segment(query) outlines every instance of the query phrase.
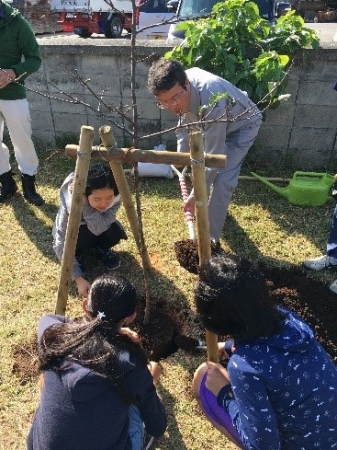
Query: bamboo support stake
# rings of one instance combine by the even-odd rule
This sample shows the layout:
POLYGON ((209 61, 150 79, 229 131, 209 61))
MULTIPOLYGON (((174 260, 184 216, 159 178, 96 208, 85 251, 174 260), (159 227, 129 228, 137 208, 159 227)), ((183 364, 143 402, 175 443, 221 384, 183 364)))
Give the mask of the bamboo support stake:
MULTIPOLYGON (((104 159, 108 161, 115 160, 132 163, 137 162, 143 162, 159 164, 165 164, 179 166, 183 166, 190 165, 190 155, 187 153, 181 153, 173 151, 139 150, 141 149, 119 148, 115 147, 109 149, 96 146, 92 148, 91 158, 96 159, 104 159)), ((226 164, 226 155, 205 155, 205 166, 208 167, 224 168, 226 164)), ((65 155, 72 157, 76 157, 77 155, 78 146, 73 144, 68 144, 65 148, 65 155)))
MULTIPOLYGON (((193 181, 196 215, 196 224, 198 239, 199 266, 211 259, 211 245, 209 227, 208 200, 205 170, 205 157, 201 132, 192 132, 189 136, 191 162, 193 181)), ((207 357, 210 361, 218 363, 219 361, 218 350, 217 343, 218 339, 216 335, 206 330, 207 357)))
MULTIPOLYGON (((109 163, 118 187, 130 226, 140 254, 146 258, 146 262, 150 267, 150 259, 148 254, 146 251, 146 255, 143 255, 137 214, 134 205, 126 178, 121 161, 115 160, 110 160, 109 163)), ((99 133, 104 147, 109 148, 114 145, 114 137, 110 126, 103 126, 99 128, 99 133)))
POLYGON ((71 278, 80 223, 83 206, 83 197, 85 189, 91 157, 94 133, 93 127, 87 126, 82 126, 81 129, 80 139, 78 148, 74 179, 71 206, 67 227, 61 266, 61 273, 56 302, 55 313, 61 315, 65 314, 71 278))
MULTIPOLYGON (((141 234, 141 231, 137 213, 134 206, 121 161, 111 160, 110 165, 114 175, 126 212, 142 261, 143 266, 144 280, 146 296, 146 305, 144 315, 144 324, 148 324, 150 318, 151 302, 150 276, 151 266, 150 258, 143 238, 141 234)), ((99 131, 103 145, 107 148, 111 148, 114 143, 114 137, 110 126, 101 126, 99 131)))

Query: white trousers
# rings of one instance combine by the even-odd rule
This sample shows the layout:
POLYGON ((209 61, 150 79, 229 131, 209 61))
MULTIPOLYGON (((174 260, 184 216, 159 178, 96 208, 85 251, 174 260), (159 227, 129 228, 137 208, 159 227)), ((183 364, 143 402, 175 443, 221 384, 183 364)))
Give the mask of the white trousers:
MULTIPOLYGON (((31 138, 32 132, 29 108, 27 99, 9 100, 0 100, 0 142, 2 142, 5 122, 7 126, 20 172, 29 175, 35 175, 37 172, 39 161, 31 138)), ((9 159, 9 149, 2 143, 0 150, 0 175, 11 170, 9 159)))

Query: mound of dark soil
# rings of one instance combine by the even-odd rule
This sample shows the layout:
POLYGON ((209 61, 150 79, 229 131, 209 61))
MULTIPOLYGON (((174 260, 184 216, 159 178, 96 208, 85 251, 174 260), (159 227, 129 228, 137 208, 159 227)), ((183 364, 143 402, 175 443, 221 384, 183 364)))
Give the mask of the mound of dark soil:
POLYGON ((268 281, 268 285, 272 296, 278 303, 295 312, 303 318, 313 329, 316 337, 321 344, 330 355, 337 365, 337 295, 331 292, 327 286, 321 282, 308 277, 302 269, 293 268, 289 271, 282 268, 268 268, 264 265, 260 265, 260 269, 268 281))
MULTIPOLYGON (((176 255, 177 260, 181 267, 194 274, 198 274, 199 264, 198 245, 197 241, 190 239, 186 240, 174 242, 174 247, 176 255)), ((213 256, 217 254, 222 252, 221 247, 216 244, 212 241, 211 244, 211 255, 213 256)))
POLYGON ((149 355, 149 359, 158 361, 171 355, 180 348, 190 353, 198 352, 197 347, 199 344, 199 338, 203 337, 203 331, 202 326, 195 313, 187 309, 182 308, 181 303, 174 304, 163 299, 157 299, 148 323, 144 324, 143 317, 144 319, 145 298, 142 298, 138 308, 136 321, 132 324, 132 328, 142 337, 142 342, 149 355))
MULTIPOLYGON (((271 295, 277 303, 284 306, 300 315, 313 329, 316 337, 337 365, 337 295, 332 293, 327 286, 320 282, 306 276, 305 272, 300 269, 271 268, 260 264, 260 270, 265 274, 271 295)), ((196 315, 187 309, 183 309, 180 303, 175 305, 162 299, 154 299, 155 306, 152 311, 148 322, 145 326, 143 322, 144 317, 145 299, 142 298, 139 305, 137 319, 132 327, 136 331, 143 337, 143 345, 152 360, 159 360, 167 357, 175 352, 180 348, 191 354, 197 351, 200 336, 203 337, 203 331, 196 315)), ((15 349, 15 362, 13 366, 13 373, 18 376, 22 385, 35 376, 34 364, 37 358, 36 343, 28 343, 25 347, 21 345, 15 349)))

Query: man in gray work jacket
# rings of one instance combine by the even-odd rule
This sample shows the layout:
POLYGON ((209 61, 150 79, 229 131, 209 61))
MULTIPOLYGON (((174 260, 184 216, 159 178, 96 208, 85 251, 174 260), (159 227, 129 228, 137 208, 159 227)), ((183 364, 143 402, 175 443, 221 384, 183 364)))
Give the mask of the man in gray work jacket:
MULTIPOLYGON (((261 113, 256 106, 245 93, 226 80, 198 68, 193 68, 186 70, 176 61, 162 58, 152 64, 149 72, 148 85, 149 91, 155 95, 158 106, 167 110, 179 116, 179 124, 183 125, 201 121, 204 143, 204 149, 207 154, 222 154, 228 156, 225 169, 206 168, 206 179, 209 196, 209 210, 210 236, 213 241, 218 242, 222 231, 233 192, 237 185, 242 163, 247 153, 257 136, 262 119, 261 113), (219 93, 220 97, 215 102, 211 99, 219 93)), ((189 146, 188 129, 184 127, 176 130, 178 151, 189 152, 189 146)), ((184 209, 194 209, 194 193, 193 190, 184 205, 184 209)))

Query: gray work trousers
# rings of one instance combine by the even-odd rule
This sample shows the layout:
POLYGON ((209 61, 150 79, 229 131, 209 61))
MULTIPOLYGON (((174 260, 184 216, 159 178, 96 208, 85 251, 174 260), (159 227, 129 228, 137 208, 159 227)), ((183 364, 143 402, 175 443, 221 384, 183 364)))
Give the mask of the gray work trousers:
POLYGON ((248 127, 238 130, 226 136, 225 145, 225 154, 227 157, 227 162, 226 167, 218 172, 211 186, 208 206, 209 212, 209 217, 210 235, 211 239, 216 240, 220 238, 226 218, 229 205, 234 191, 237 185, 240 172, 243 161, 248 151, 253 144, 260 128, 261 121, 257 121, 248 127))

